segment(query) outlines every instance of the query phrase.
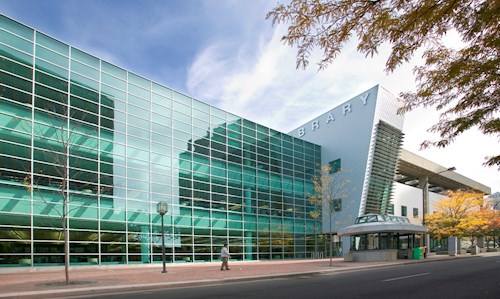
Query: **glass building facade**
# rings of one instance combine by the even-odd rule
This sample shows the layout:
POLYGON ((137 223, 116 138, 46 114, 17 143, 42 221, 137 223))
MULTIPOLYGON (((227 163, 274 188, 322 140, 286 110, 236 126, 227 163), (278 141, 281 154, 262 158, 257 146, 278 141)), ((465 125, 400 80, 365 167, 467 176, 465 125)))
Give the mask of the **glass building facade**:
POLYGON ((4 16, 0 16, 0 266, 35 266, 64 264, 63 222, 69 229, 71 264, 121 264, 161 262, 161 216, 155 211, 158 201, 168 202, 169 212, 164 216, 167 262, 218 261, 221 244, 228 242, 234 259, 245 260, 304 258, 321 249, 317 236, 322 224, 309 215, 314 208, 307 198, 313 191, 311 178, 321 163, 321 147, 263 126, 208 105, 83 52, 4 16))

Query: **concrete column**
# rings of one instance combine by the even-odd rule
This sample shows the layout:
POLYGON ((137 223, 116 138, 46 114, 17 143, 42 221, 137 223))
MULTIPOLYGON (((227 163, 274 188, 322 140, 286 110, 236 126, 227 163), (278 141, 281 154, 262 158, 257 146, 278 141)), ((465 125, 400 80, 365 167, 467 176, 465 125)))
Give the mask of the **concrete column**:
MULTIPOLYGON (((423 176, 418 179, 419 181, 419 186, 422 190, 422 223, 425 227, 425 218, 429 211, 429 192, 428 188, 429 186, 428 182, 429 178, 428 176, 423 176)), ((425 233, 423 235, 422 242, 421 246, 426 247, 426 252, 430 252, 430 238, 429 234, 425 233)))
POLYGON ((477 246, 480 248, 485 248, 485 242, 484 237, 478 237, 477 240, 477 246))
POLYGON ((341 239, 342 244, 341 242, 342 249, 341 256, 343 256, 349 253, 350 253, 351 239, 351 237, 349 236, 342 236, 341 239))
POLYGON ((452 236, 448 237, 448 254, 451 256, 456 256, 457 254, 457 237, 455 236, 452 236))
POLYGON ((418 180, 419 188, 422 189, 422 206, 421 212, 422 212, 421 216, 424 223, 425 221, 425 215, 428 214, 429 208, 428 206, 429 202, 429 198, 428 181, 429 177, 427 176, 423 176, 418 178, 418 180))

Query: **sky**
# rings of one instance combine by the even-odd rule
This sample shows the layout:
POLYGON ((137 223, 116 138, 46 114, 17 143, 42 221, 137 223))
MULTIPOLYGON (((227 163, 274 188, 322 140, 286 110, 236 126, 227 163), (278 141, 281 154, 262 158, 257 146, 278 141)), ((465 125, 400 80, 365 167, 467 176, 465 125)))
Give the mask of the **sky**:
MULTIPOLYGON (((412 69, 423 62, 419 53, 409 62, 388 75, 384 70, 390 48, 384 44, 377 56, 367 58, 356 52, 355 42, 345 46, 341 55, 325 70, 319 71, 315 63, 319 53, 313 52, 309 67, 305 70, 295 68, 296 50, 280 41, 287 27, 274 25, 264 17, 278 2, 267 0, 137 0, 0 0, 0 13, 102 59, 206 103, 266 126, 286 133, 372 87, 379 84, 395 95, 407 91, 414 91, 416 84, 412 69)), ((405 135, 403 148, 445 167, 456 167, 457 172, 491 188, 493 193, 500 191, 500 175, 498 167, 484 167, 485 157, 498 154, 500 147, 498 138, 483 135, 475 128, 458 137, 453 144, 445 148, 420 149, 420 143, 426 139, 436 140, 437 136, 426 131, 439 120, 439 113, 430 107, 406 113, 403 131, 405 135)), ((447 36, 447 45, 459 45, 460 41, 456 36, 447 36)))

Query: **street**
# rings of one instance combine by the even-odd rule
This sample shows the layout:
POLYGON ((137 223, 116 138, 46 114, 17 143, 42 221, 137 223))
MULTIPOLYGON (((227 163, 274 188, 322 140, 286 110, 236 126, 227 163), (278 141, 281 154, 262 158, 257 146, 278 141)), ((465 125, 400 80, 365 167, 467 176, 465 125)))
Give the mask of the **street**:
POLYGON ((77 298, 104 298, 108 299, 119 298, 167 298, 171 299, 182 298, 198 298, 202 299, 221 298, 284 298, 288 299, 311 298, 457 298, 500 298, 500 256, 459 259, 402 265, 372 269, 316 275, 307 275, 291 278, 281 278, 258 281, 235 283, 228 283, 206 286, 178 288, 122 293, 94 296, 81 296, 77 298))

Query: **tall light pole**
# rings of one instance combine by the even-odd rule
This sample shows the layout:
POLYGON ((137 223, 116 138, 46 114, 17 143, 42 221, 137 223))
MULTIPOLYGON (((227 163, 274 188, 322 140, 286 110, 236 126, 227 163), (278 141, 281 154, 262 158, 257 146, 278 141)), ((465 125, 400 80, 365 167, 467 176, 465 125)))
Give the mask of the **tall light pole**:
MULTIPOLYGON (((423 196, 422 195, 423 201, 423 206, 422 225, 426 227, 425 216, 428 212, 428 202, 429 198, 428 184, 431 178, 432 178, 442 173, 450 171, 455 171, 456 169, 455 167, 451 167, 447 169, 436 173, 435 173, 427 178, 422 188, 423 196)), ((425 248, 425 257, 430 249, 430 244, 427 244, 427 234, 428 233, 424 232, 423 239, 423 247, 426 247, 426 245, 429 245, 429 248, 425 248)))
POLYGON ((161 231, 162 237, 161 235, 162 243, 162 255, 163 269, 162 273, 167 273, 166 266, 165 248, 164 231, 164 216, 167 212, 168 210, 168 206, 166 202, 165 201, 161 201, 157 203, 157 211, 161 216, 161 231))

